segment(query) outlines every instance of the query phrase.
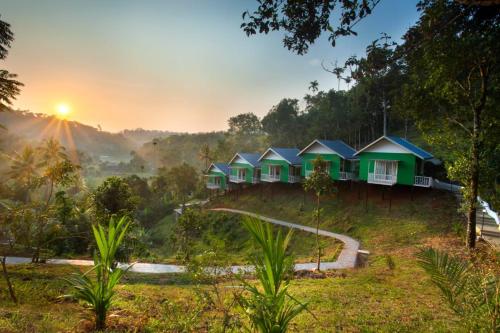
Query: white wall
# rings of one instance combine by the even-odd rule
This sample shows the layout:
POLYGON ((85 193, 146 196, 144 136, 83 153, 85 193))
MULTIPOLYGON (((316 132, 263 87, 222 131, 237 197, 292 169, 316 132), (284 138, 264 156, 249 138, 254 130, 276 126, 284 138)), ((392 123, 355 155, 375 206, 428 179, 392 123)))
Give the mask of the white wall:
POLYGON ((365 152, 371 152, 392 153, 408 153, 410 152, 405 149, 404 149, 400 146, 393 143, 385 139, 382 139, 382 140, 365 150, 365 152))
POLYGON ((250 165, 250 163, 249 163, 245 160, 239 156, 237 156, 232 163, 235 163, 246 164, 250 165))
POLYGON ((317 143, 315 143, 305 151, 305 153, 309 153, 324 154, 334 154, 331 150, 316 142, 317 143))
POLYGON ((263 157, 263 159, 278 160, 284 161, 286 160, 279 155, 271 151, 267 151, 269 152, 263 157))

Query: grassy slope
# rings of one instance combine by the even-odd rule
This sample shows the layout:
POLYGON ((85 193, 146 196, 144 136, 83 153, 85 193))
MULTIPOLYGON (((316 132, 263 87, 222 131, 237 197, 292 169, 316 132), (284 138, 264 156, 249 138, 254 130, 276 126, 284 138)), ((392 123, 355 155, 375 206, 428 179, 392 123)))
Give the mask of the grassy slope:
MULTIPOLYGON (((449 249, 462 243, 451 231, 453 222, 457 219, 453 199, 441 193, 419 191, 412 202, 408 196, 395 193, 391 213, 387 208, 387 201, 382 202, 379 194, 373 193, 366 213, 363 200, 357 201, 357 191, 353 188, 351 196, 344 192, 325 202, 324 220, 322 228, 346 233, 361 240, 363 247, 371 252, 367 267, 335 273, 325 279, 299 279, 292 281, 291 292, 299 299, 309 302, 311 310, 318 319, 317 321, 308 313, 301 314, 293 324, 293 330, 299 332, 330 332, 335 331, 360 332, 426 332, 461 331, 460 324, 442 301, 436 288, 431 285, 427 276, 416 264, 414 255, 419 245, 431 244, 449 249), (389 269, 385 259, 388 254, 392 257, 396 265, 394 270, 389 269)), ((154 275, 136 275, 130 275, 118 289, 118 300, 110 322, 116 330, 163 331, 201 330, 200 326, 203 321, 197 317, 194 299, 194 287, 182 276, 154 275)), ((0 279, 0 330, 19 332, 32 331, 46 332, 82 330, 90 324, 81 318, 85 313, 78 304, 59 300, 58 296, 65 293, 66 289, 59 279, 74 268, 33 265, 12 267, 13 281, 22 304, 16 307, 8 302, 4 282, 0 279)), ((311 224, 312 199, 308 197, 304 204, 301 192, 288 192, 286 198, 281 190, 276 188, 272 200, 267 190, 262 197, 258 189, 240 197, 236 202, 227 197, 212 205, 246 209, 299 223, 311 224), (263 203, 259 197, 266 198, 263 203)))
MULTIPOLYGON (((249 235, 242 225, 242 216, 231 214, 217 213, 213 212, 208 215, 207 223, 200 239, 196 241, 194 246, 196 253, 201 253, 206 250, 211 250, 212 244, 216 243, 226 249, 228 254, 226 259, 232 264, 237 264, 248 263, 253 250, 249 235)), ((175 221, 173 215, 169 215, 160 221, 150 232, 154 246, 152 250, 152 261, 167 263, 176 263, 176 250, 171 240, 175 231, 175 221)), ((292 241, 290 245, 290 253, 295 257, 297 262, 314 262, 316 253, 315 248, 315 237, 313 234, 301 231, 294 231, 292 241)), ((342 243, 326 237, 320 237, 320 241, 324 249, 325 260, 330 261, 335 260, 342 247, 342 243)), ((284 233, 288 232, 287 228, 272 226, 275 231, 280 230, 284 233)))

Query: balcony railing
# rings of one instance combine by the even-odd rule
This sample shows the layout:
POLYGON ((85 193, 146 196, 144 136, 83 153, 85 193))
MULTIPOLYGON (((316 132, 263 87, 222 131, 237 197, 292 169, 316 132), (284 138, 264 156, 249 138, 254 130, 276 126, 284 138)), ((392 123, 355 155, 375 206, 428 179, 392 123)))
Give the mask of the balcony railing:
POLYGON ((246 181, 247 180, 243 177, 239 177, 238 175, 230 175, 229 180, 231 181, 229 182, 238 183, 242 183, 246 181))
POLYGON ((350 180, 355 179, 354 173, 350 172, 339 172, 339 180, 350 180))
POLYGON ((210 182, 206 183, 206 188, 209 189, 219 189, 221 188, 221 184, 213 183, 208 183, 210 182))
POLYGON ((261 180, 267 182, 278 182, 280 181, 280 177, 279 175, 261 174, 261 180))
POLYGON ((289 175, 288 180, 289 183, 297 183, 301 182, 301 177, 299 176, 293 175, 289 175))
POLYGON ((385 185, 394 185, 397 181, 397 177, 396 175, 378 174, 372 173, 368 173, 368 183, 378 184, 385 185))
MULTIPOLYGON (((305 170, 305 174, 304 172, 305 178, 309 178, 314 171, 315 170, 305 170)), ((328 174, 331 174, 329 173, 331 172, 327 171, 328 174)))
POLYGON ((433 182, 433 181, 432 177, 420 176, 415 176, 414 185, 414 186, 425 187, 431 187, 433 182))
POLYGON ((260 182, 260 181, 259 177, 253 177, 252 180, 252 184, 255 184, 260 182))

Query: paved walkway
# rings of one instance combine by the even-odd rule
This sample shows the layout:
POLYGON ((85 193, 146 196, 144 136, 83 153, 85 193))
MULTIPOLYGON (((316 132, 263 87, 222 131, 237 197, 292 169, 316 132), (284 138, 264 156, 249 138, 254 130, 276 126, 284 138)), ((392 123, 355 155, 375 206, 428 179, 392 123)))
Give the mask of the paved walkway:
MULTIPOLYGON (((336 262, 321 262, 320 270, 344 269, 349 268, 353 268, 356 266, 358 251, 360 246, 359 242, 352 238, 345 235, 335 233, 319 229, 319 235, 337 239, 344 243, 343 248, 336 262)), ((212 211, 220 211, 245 215, 257 218, 259 219, 273 224, 301 230, 315 234, 316 230, 315 228, 292 223, 284 221, 241 210, 225 208, 213 208, 212 211)), ((295 270, 311 270, 316 268, 316 263, 295 264, 295 270)))
MULTIPOLYGON (((356 265, 357 255, 359 248, 359 242, 347 236, 323 230, 319 230, 320 235, 337 239, 343 242, 344 246, 336 262, 321 262, 321 270, 354 268, 356 265)), ((130 269, 131 272, 144 273, 180 273, 185 272, 185 267, 180 265, 143 263, 135 263, 130 269)), ((302 230, 307 232, 316 233, 316 229, 311 227, 291 223, 240 210, 221 208, 210 209, 216 211, 221 211, 251 216, 270 223, 296 229, 302 230)), ((59 264, 81 266, 93 266, 93 260, 60 259, 47 259, 46 264, 59 264)), ((31 263, 31 258, 21 257, 6 257, 6 264, 26 264, 31 263)), ((316 268, 316 263, 299 263, 295 265, 295 270, 312 270, 316 268)), ((244 271, 249 272, 253 271, 253 266, 232 266, 231 270, 235 273, 244 271)), ((130 265, 121 263, 118 267, 125 268, 130 265)))

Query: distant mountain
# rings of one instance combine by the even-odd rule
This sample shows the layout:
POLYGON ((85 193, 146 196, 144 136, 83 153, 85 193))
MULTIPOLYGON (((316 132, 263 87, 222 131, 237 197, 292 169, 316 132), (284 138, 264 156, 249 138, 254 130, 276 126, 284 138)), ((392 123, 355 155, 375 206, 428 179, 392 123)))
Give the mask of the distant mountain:
POLYGON ((142 146, 142 145, 155 139, 162 139, 177 133, 168 131, 154 130, 148 130, 140 128, 135 129, 127 129, 119 132, 130 141, 138 148, 142 146))
POLYGON ((0 124, 8 129, 0 129, 0 140, 6 141, 15 138, 25 141, 35 143, 52 137, 58 140, 69 149, 77 149, 87 153, 97 159, 104 156, 108 159, 119 160, 128 160, 130 157, 130 151, 136 148, 135 143, 130 140, 122 133, 112 133, 100 130, 91 126, 85 125, 75 121, 63 120, 54 116, 43 114, 24 111, 15 111, 9 110, 4 112, 0 112, 0 124))

